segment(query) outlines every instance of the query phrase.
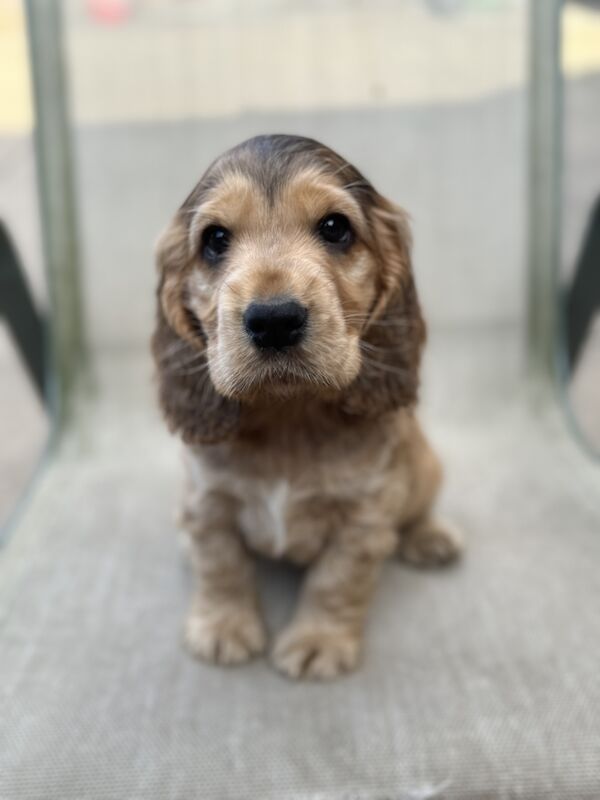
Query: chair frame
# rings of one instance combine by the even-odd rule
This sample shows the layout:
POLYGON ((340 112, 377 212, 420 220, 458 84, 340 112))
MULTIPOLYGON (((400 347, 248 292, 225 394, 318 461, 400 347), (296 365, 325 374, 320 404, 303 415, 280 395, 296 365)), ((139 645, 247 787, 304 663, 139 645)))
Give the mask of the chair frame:
POLYGON ((73 417, 75 399, 85 377, 88 352, 80 274, 80 248, 71 136, 71 122, 69 113, 61 5, 60 0, 26 0, 26 7, 35 118, 35 140, 39 202, 46 274, 50 304, 48 332, 49 338, 48 400, 56 433, 60 434, 73 417))

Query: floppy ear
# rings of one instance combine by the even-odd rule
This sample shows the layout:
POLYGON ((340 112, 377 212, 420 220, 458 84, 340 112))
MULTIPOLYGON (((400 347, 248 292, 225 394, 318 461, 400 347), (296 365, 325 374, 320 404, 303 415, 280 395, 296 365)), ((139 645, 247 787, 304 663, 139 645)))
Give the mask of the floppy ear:
POLYGON ((426 331, 413 278, 410 253, 412 241, 406 212, 378 195, 371 211, 376 252, 379 263, 380 289, 369 319, 361 336, 362 364, 359 374, 347 391, 342 406, 347 413, 355 415, 374 416, 396 408, 413 406, 417 400, 421 351, 424 344, 426 331))
POLYGON ((227 438, 237 427, 239 416, 239 404, 218 395, 210 378, 206 354, 206 338, 200 321, 186 305, 185 276, 189 271, 191 260, 188 250, 187 233, 182 222, 177 218, 161 239, 157 248, 157 264, 160 274, 157 296, 157 323, 152 339, 152 352, 156 363, 159 388, 159 397, 162 410, 171 431, 180 435, 186 444, 214 443, 227 438))

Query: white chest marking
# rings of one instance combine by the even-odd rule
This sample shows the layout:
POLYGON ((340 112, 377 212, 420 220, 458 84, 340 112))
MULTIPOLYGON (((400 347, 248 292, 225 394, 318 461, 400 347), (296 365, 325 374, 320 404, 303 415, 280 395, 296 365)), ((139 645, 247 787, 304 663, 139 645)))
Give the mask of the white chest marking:
POLYGON ((289 486, 287 482, 282 480, 275 484, 271 489, 266 492, 265 500, 269 515, 271 519, 271 530, 274 541, 275 551, 280 554, 284 552, 286 544, 286 514, 289 491, 289 486))
POLYGON ((290 489, 288 482, 283 479, 275 483, 263 484, 254 490, 243 505, 240 521, 244 530, 250 541, 263 542, 268 543, 267 548, 274 555, 281 555, 285 552, 287 540, 286 515, 290 489))
POLYGON ((232 494, 239 500, 241 506, 238 520, 245 536, 250 544, 273 556, 281 556, 285 553, 288 542, 286 520, 291 491, 289 482, 283 479, 274 482, 245 477, 233 476, 229 470, 206 470, 198 457, 186 449, 183 454, 188 470, 189 489, 192 493, 186 500, 192 505, 203 503, 203 494, 213 488, 223 489, 232 494))

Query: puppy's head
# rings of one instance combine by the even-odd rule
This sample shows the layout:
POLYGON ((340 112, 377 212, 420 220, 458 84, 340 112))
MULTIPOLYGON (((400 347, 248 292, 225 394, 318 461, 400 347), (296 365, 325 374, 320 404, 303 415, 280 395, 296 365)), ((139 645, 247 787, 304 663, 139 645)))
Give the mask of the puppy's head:
POLYGON ((219 441, 235 430, 240 409, 278 398, 310 396, 338 405, 346 414, 375 415, 402 405, 411 405, 416 399, 419 357, 425 333, 411 272, 409 230, 405 213, 383 198, 357 170, 323 144, 300 136, 258 136, 227 152, 210 167, 184 203, 159 243, 158 323, 152 345, 159 369, 162 405, 170 425, 189 442, 219 441))

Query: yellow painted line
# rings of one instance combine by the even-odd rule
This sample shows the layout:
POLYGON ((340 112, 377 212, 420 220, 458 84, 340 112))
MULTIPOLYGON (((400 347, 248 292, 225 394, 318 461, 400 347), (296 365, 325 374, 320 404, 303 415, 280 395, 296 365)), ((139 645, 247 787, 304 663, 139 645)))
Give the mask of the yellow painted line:
POLYGON ((24 14, 22 4, 14 0, 0 0, 0 133, 17 134, 30 130, 32 122, 32 113, 28 59, 24 14))
POLYGON ((575 77, 582 74, 600 70, 600 12, 573 6, 568 6, 563 13, 563 29, 562 58, 563 70, 568 77, 575 77))

